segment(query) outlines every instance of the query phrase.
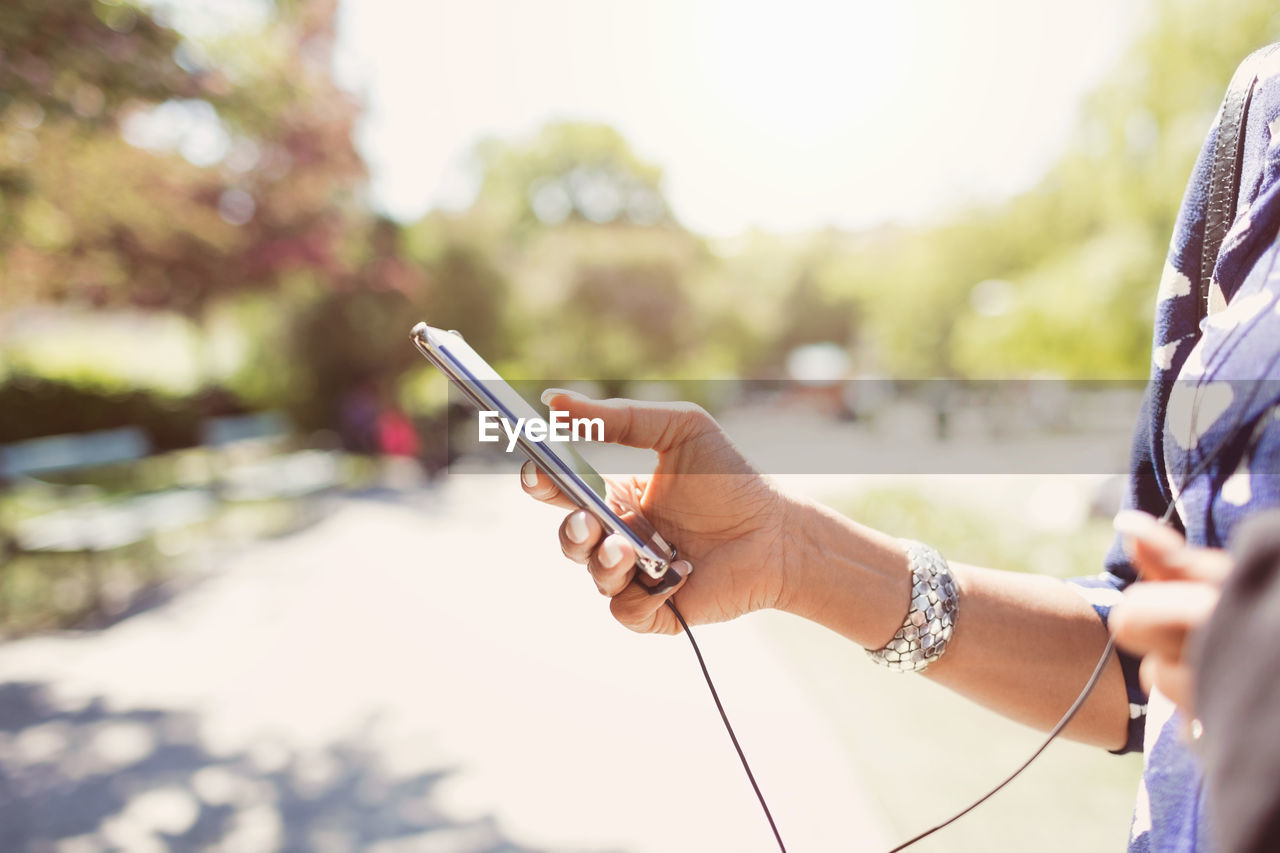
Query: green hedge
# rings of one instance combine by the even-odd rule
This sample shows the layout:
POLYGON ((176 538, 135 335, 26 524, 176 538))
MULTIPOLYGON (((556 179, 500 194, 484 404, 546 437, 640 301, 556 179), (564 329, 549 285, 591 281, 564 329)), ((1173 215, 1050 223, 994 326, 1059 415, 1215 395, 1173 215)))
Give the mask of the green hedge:
POLYGON ((11 376, 0 388, 0 444, 47 436, 132 426, 140 427, 148 434, 154 450, 163 451, 198 445, 200 441, 200 425, 206 418, 247 413, 249 409, 232 393, 222 388, 209 388, 195 395, 182 397, 145 390, 116 391, 30 376, 11 376))

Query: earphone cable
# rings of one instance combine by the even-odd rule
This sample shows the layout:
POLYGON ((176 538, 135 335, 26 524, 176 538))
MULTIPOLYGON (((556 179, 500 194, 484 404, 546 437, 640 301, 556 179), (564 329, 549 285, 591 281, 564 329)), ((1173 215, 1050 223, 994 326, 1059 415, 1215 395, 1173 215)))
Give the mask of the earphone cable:
POLYGON ((1071 706, 1046 737, 1039 747, 1017 768, 995 786, 965 808, 938 824, 891 849, 888 853, 898 853, 955 822, 983 804, 1010 783, 1025 770, 1042 754, 1074 717, 1086 701, 1103 674, 1115 647, 1114 636, 1109 636, 1107 643, 1089 679, 1071 706))
POLYGON ((786 848, 766 801, 750 767, 747 759, 722 704, 698 645, 687 623, 672 599, 668 598, 665 603, 672 611, 690 642, 702 671, 705 680, 721 718, 771 829, 780 851, 786 853, 786 848))

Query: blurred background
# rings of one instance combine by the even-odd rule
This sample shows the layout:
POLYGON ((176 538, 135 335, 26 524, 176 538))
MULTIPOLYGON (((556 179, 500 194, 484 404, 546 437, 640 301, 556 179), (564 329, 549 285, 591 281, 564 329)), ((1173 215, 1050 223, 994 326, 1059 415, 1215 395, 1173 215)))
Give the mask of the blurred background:
MULTIPOLYGON (((657 396, 664 382, 718 380, 701 398, 732 431, 774 433, 800 416, 816 441, 849 448, 839 476, 785 478, 867 523, 928 541, 969 562, 1069 576, 1098 570, 1136 401, 1113 393, 1146 379, 1155 289, 1186 178, 1235 64, 1280 32, 1280 15, 1264 1, 1148 0, 790 3, 396 3, 389 0, 8 0, 0 12, 0 793, 0 848, 19 850, 770 850, 770 840, 685 647, 617 629, 580 575, 560 564, 550 510, 528 505, 513 481, 449 440, 460 417, 444 383, 407 342, 414 321, 458 329, 506 375, 538 386, 574 380, 601 392, 657 396), (1117 463, 1076 475, 855 474, 870 439, 912 425, 941 449, 966 423, 990 440, 1048 458, 1063 435, 1102 441, 1117 463), (1019 436, 990 432, 1025 407, 1026 380, 1073 380, 1019 436), (923 379, 1006 381, 1015 394, 941 398, 923 379)), ((776 613, 704 630, 711 666, 793 850, 881 850, 971 800, 1030 751, 1035 735, 922 684, 873 671, 845 641, 776 613)), ((1013 788, 921 850, 1121 850, 1135 789, 1138 761, 1062 744, 1013 788)))

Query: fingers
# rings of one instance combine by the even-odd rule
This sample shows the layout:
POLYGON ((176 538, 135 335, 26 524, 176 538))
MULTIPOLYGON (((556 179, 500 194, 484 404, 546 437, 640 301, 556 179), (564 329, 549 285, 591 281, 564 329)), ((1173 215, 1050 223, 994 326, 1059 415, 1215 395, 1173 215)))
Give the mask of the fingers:
POLYGON ((634 574, 636 555, 632 544, 619 534, 608 535, 593 553, 587 564, 589 570, 601 594, 610 597, 617 595, 630 583, 634 574))
POLYGON ((1113 527, 1128 540, 1146 545, 1154 551, 1163 552, 1173 551, 1185 545, 1185 538, 1171 527, 1147 513, 1137 510, 1120 510, 1113 519, 1113 527))
MULTIPOLYGON (((636 552, 630 541, 620 534, 604 535, 604 528, 594 516, 582 509, 576 509, 564 519, 558 531, 562 552, 573 562, 585 563, 600 593, 611 599, 610 609, 616 620, 633 631, 647 633, 658 631, 673 633, 679 628, 674 619, 664 619, 663 605, 683 587, 692 570, 692 564, 684 560, 673 562, 671 568, 680 578, 680 582, 659 594, 651 594, 642 587, 656 585, 656 581, 636 570, 636 552)), ((522 486, 537 498, 536 485, 522 475, 522 486)), ((539 498, 556 504, 554 495, 539 498)))
POLYGON ((561 527, 561 544, 566 556, 578 562, 585 562, 599 592, 611 600, 610 609, 616 620, 633 631, 644 633, 659 631, 673 633, 677 626, 674 620, 659 618, 666 614, 662 609, 664 603, 682 588, 692 570, 692 564, 683 560, 674 562, 671 567, 681 578, 679 583, 659 594, 650 594, 642 586, 651 586, 657 582, 636 570, 636 553, 631 543, 622 535, 612 533, 601 541, 603 530, 598 522, 585 511, 578 510, 568 516, 561 527))
POLYGON ((1139 669, 1139 680, 1144 690, 1150 695, 1153 688, 1157 689, 1188 714, 1194 714, 1192 703, 1194 696, 1194 675, 1190 667, 1184 662, 1176 661, 1157 655, 1148 655, 1141 663, 1139 669))
POLYGON ((680 629, 674 619, 664 618, 668 613, 664 608, 665 602, 684 588, 693 569, 692 564, 684 560, 678 560, 671 564, 671 569, 680 575, 681 581, 669 590, 659 594, 652 595, 636 584, 628 584, 611 599, 610 610, 615 619, 630 630, 642 633, 650 633, 658 631, 665 633, 675 633, 680 629))
MULTIPOLYGON (((596 522, 594 527, 589 523, 585 524, 589 545, 571 542, 566 551, 566 555, 573 559, 585 548, 590 547, 585 560, 577 560, 585 563, 600 593, 608 597, 619 595, 636 577, 636 553, 633 545, 624 535, 610 534, 599 541, 598 522, 588 516, 588 522, 596 522), (598 540, 598 547, 593 547, 598 540)), ((581 535, 583 526, 577 519, 578 513, 573 513, 565 522, 565 535, 581 535), (567 528, 578 526, 577 533, 567 528)), ((648 580, 648 576, 642 576, 642 582, 648 580)))
POLYGON ((543 403, 558 410, 568 412, 572 418, 601 419, 604 441, 664 452, 697 435, 718 428, 712 418, 702 408, 690 403, 656 403, 622 399, 592 400, 577 393, 558 389, 547 389, 541 397, 543 403))
POLYGON ((1177 545, 1170 551, 1164 550, 1163 543, 1152 544, 1150 536, 1145 545, 1149 551, 1134 550, 1135 558, 1151 561, 1160 580, 1133 584, 1126 591, 1121 602, 1111 609, 1107 624, 1120 647, 1131 653, 1142 656, 1139 672, 1140 682, 1149 693, 1153 686, 1189 714, 1195 713, 1191 707, 1194 675, 1184 652, 1188 637, 1209 619, 1220 596, 1220 581, 1169 579, 1189 576, 1218 577, 1226 573, 1220 564, 1223 552, 1177 545))
POLYGON ((1191 707, 1194 676, 1189 662, 1183 654, 1188 636, 1207 621, 1219 597, 1219 587, 1210 583, 1187 581, 1164 581, 1133 584, 1125 593, 1123 600, 1111 609, 1108 624, 1120 647, 1142 657, 1138 677, 1149 694, 1153 686, 1189 714, 1194 713, 1191 707))
POLYGON ((1221 550, 1188 546, 1181 534, 1146 513, 1127 509, 1116 515, 1114 523, 1115 528, 1123 537, 1126 552, 1144 580, 1198 581, 1220 585, 1232 569, 1232 560, 1229 553, 1221 550))
POLYGON ((527 460, 521 468, 521 486, 526 493, 538 500, 552 505, 568 509, 573 509, 577 505, 557 487, 554 482, 531 460, 527 460))
POLYGON ((559 529, 559 538, 562 551, 567 558, 578 563, 587 563, 591 555, 604 532, 601 523, 585 510, 577 509, 569 514, 562 523, 559 529))
POLYGON ((1189 634, 1207 621, 1219 597, 1216 587, 1203 583, 1183 581, 1135 584, 1126 591, 1121 603, 1112 608, 1109 618, 1109 627, 1121 647, 1134 654, 1159 656, 1174 660, 1181 660, 1183 646, 1189 634))
POLYGON ((1168 561, 1164 567, 1166 571, 1165 578, 1204 582, 1220 587, 1225 581, 1234 566, 1234 562, 1230 552, 1220 549, 1208 549, 1196 548, 1185 550, 1168 561))

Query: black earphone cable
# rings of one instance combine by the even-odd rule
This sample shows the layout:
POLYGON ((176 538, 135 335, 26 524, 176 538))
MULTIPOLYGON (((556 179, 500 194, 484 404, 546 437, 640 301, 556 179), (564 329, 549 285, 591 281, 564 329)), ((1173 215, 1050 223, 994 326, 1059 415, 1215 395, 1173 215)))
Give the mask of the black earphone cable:
POLYGON ((668 598, 665 603, 672 611, 692 646, 717 709, 775 838, 780 851, 786 853, 786 848, 766 801, 756 780, 719 697, 699 647, 687 623, 672 599, 668 598))
POLYGON ((1010 783, 1033 763, 1049 746, 1069 723, 1084 704, 1104 672, 1115 647, 1114 636, 1109 636, 1103 651, 1089 679, 1071 706, 1049 733, 1039 747, 1017 768, 995 786, 969 805, 943 821, 891 849, 888 853, 898 853, 960 819, 987 801, 1010 783))

